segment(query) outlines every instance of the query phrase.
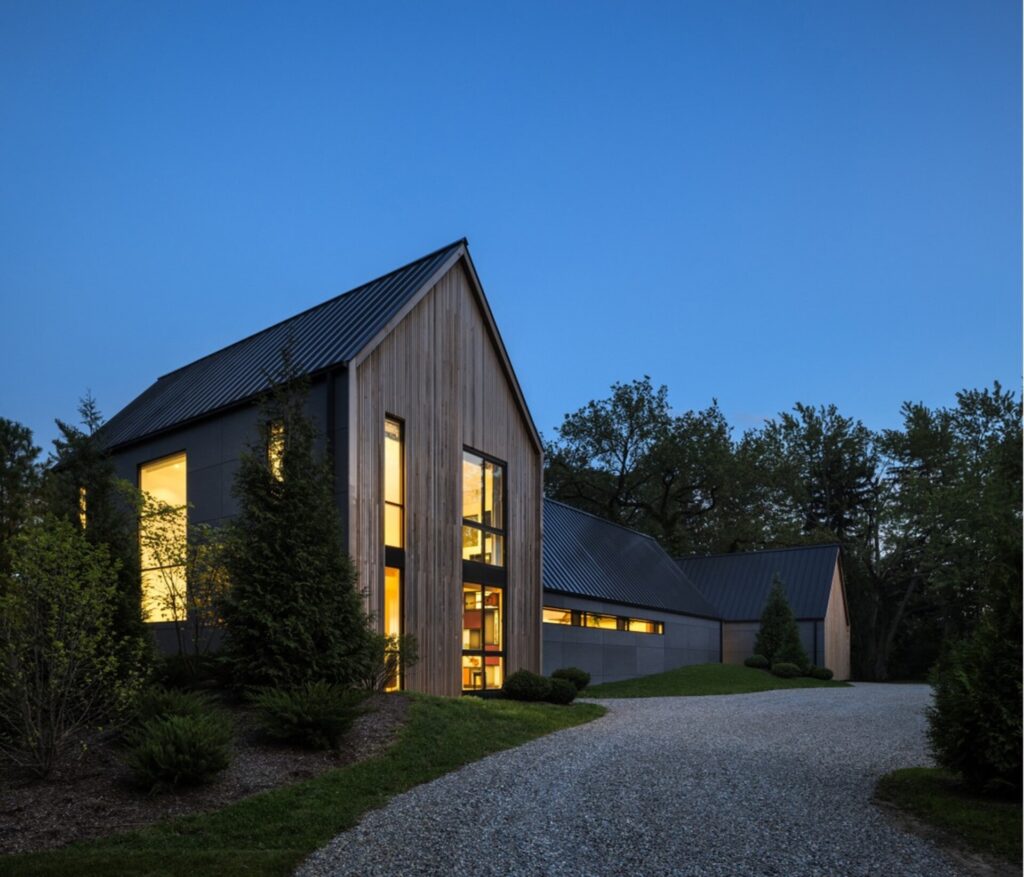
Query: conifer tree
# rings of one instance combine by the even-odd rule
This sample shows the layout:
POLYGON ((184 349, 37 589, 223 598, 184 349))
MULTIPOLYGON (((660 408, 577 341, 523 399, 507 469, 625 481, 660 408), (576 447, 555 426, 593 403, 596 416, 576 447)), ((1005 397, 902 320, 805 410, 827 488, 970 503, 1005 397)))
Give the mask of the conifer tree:
POLYGON ((316 429, 305 409, 309 382, 296 370, 286 349, 262 412, 257 441, 243 453, 233 490, 241 506, 226 533, 224 561, 231 581, 224 603, 225 653, 237 684, 290 686, 320 680, 352 685, 364 673, 369 636, 368 622, 352 563, 343 546, 340 517, 334 500, 330 468, 316 448, 316 429))
POLYGON ((771 664, 783 662, 795 664, 802 669, 806 669, 810 663, 800 640, 798 627, 792 611, 785 594, 781 580, 776 573, 773 579, 772 588, 761 617, 761 626, 755 642, 755 653, 765 656, 771 664))

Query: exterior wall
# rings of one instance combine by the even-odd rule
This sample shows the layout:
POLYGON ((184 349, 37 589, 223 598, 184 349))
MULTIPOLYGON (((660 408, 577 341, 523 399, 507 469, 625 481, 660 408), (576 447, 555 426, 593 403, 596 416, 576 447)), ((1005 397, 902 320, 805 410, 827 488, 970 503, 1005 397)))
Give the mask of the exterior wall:
POLYGON ((718 621, 573 597, 546 591, 543 605, 634 617, 664 622, 664 635, 658 635, 550 624, 543 624, 543 673, 548 674, 561 667, 576 666, 591 674, 593 684, 653 674, 690 664, 718 663, 720 659, 720 625, 718 621))
POLYGON ((507 583, 505 591, 506 673, 521 668, 540 670, 541 578, 541 453, 534 443, 461 262, 448 272, 354 369, 350 393, 359 440, 350 448, 350 537, 361 586, 367 591, 370 610, 380 618, 383 608, 382 452, 385 415, 404 420, 406 549, 403 588, 404 631, 417 637, 420 660, 405 676, 406 688, 444 695, 460 694, 462 637, 461 466, 464 445, 507 462, 507 583))
POLYGON ((840 568, 837 564, 833 579, 826 615, 823 626, 825 646, 824 665, 833 671, 835 679, 845 680, 850 678, 850 629, 840 568))
MULTIPOLYGON (((723 622, 723 649, 722 662, 729 664, 741 664, 754 653, 754 646, 760 626, 760 621, 723 622)), ((809 658, 816 664, 821 664, 824 652, 824 645, 821 633, 821 621, 811 620, 797 620, 801 642, 809 658), (816 627, 818 636, 814 636, 816 627)))

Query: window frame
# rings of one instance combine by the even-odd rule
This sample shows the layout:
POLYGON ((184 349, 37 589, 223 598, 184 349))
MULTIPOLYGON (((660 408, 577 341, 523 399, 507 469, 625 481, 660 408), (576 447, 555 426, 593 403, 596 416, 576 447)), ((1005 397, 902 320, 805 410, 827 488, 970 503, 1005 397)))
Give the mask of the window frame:
MULTIPOLYGON (((465 588, 470 585, 480 589, 481 603, 481 647, 476 649, 460 647, 459 675, 461 691, 465 694, 476 694, 501 690, 508 673, 507 656, 508 629, 507 620, 507 589, 504 584, 497 584, 464 578, 460 586, 460 625, 462 625, 465 611, 465 588), (483 664, 484 669, 481 688, 469 688, 461 687, 463 667, 462 658, 469 657, 480 657, 485 659, 490 656, 501 660, 502 685, 492 688, 487 685, 486 663, 483 664), (500 630, 501 646, 500 650, 487 650, 483 639, 486 629, 484 614, 486 610, 486 597, 488 591, 499 591, 500 630)), ((465 630, 464 626, 460 629, 465 630)))
MULTIPOLYGON (((189 520, 188 489, 188 455, 186 447, 149 459, 136 463, 136 487, 141 493, 142 489, 142 475, 143 469, 166 460, 177 457, 182 457, 184 465, 185 497, 185 502, 182 506, 184 518, 184 527, 187 551, 189 520)), ((188 603, 187 599, 188 585, 186 565, 178 565, 165 567, 142 567, 142 529, 144 516, 140 515, 137 520, 137 546, 139 550, 139 569, 140 605, 144 604, 145 597, 144 588, 144 573, 156 570, 175 569, 179 566, 186 570, 185 581, 185 613, 184 622, 188 623, 188 603)), ((160 625, 171 626, 177 623, 173 618, 164 620, 144 620, 145 625, 160 625)))
MULTIPOLYGON (((500 537, 502 546, 502 564, 497 564, 468 560, 462 557, 463 562, 486 568, 499 569, 507 569, 509 553, 508 500, 508 466, 507 462, 495 456, 478 450, 468 445, 463 445, 459 471, 460 475, 460 495, 463 499, 460 511, 460 542, 461 540, 461 528, 467 527, 479 530, 484 534, 500 537), (503 527, 499 528, 480 522, 470 521, 465 518, 464 507, 465 486, 463 482, 463 476, 465 457, 467 453, 474 455, 491 464, 500 467, 501 471, 502 494, 500 506, 503 527)), ((481 517, 486 503, 486 478, 482 476, 481 487, 481 517)))
MULTIPOLYGON (((385 410, 381 434, 380 481, 380 545, 383 551, 383 562, 380 573, 380 595, 378 611, 381 622, 380 631, 385 634, 386 584, 386 569, 390 568, 398 570, 398 622, 399 636, 404 636, 406 632, 405 608, 406 604, 406 547, 407 543, 406 512, 408 495, 406 474, 408 470, 406 445, 407 433, 405 419, 385 410), (401 546, 388 545, 386 541, 386 510, 389 505, 395 506, 386 499, 386 442, 390 441, 387 435, 387 421, 397 424, 399 430, 401 491, 402 501, 400 506, 401 530, 401 546)), ((404 663, 399 661, 397 692, 405 690, 406 678, 404 663)))

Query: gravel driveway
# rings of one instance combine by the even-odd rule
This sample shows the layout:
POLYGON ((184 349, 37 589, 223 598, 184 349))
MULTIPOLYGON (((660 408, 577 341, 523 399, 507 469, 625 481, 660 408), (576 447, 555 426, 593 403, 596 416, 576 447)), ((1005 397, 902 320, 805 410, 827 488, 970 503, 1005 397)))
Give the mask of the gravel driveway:
POLYGON ((930 696, 927 686, 859 684, 852 688, 794 690, 727 696, 602 701, 611 709, 606 717, 490 757, 399 796, 312 856, 298 872, 306 877, 326 875, 610 875, 776 875, 780 877, 863 875, 947 877, 961 872, 927 841, 899 831, 869 802, 876 777, 893 768, 926 763, 923 710, 930 696))

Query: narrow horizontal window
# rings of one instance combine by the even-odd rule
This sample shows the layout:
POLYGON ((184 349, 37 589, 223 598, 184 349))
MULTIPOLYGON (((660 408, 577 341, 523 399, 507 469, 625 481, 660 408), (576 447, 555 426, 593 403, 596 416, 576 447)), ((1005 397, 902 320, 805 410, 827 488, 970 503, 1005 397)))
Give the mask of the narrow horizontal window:
POLYGON ((587 627, 604 630, 615 630, 627 632, 660 635, 664 635, 664 623, 659 621, 600 613, 585 612, 557 607, 543 607, 543 623, 550 624, 587 627))

